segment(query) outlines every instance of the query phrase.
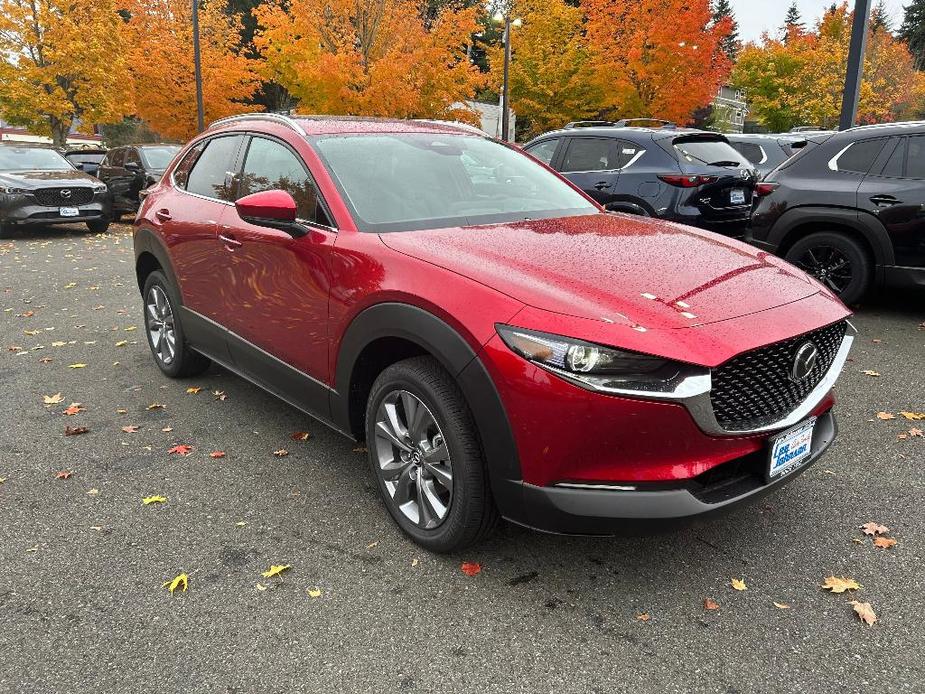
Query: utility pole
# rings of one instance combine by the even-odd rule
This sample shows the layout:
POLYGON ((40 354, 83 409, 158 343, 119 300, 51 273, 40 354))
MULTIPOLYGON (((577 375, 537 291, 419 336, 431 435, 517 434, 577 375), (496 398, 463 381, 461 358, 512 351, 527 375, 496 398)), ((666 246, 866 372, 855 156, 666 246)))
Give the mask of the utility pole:
POLYGON ((845 130, 854 126, 858 107, 867 37, 868 22, 871 9, 872 0, 855 0, 852 32, 849 50, 847 68, 840 121, 840 130, 845 130))
POLYGON ((506 142, 509 141, 509 69, 511 58, 511 23, 510 14, 506 13, 504 17, 504 32, 503 36, 504 48, 503 77, 502 100, 502 116, 501 139, 506 142))
POLYGON ((198 13, 199 13, 199 0, 192 0, 192 20, 193 40, 194 62, 194 71, 196 92, 197 114, 197 124, 198 132, 204 131, 204 114, 202 86, 200 46, 198 13))

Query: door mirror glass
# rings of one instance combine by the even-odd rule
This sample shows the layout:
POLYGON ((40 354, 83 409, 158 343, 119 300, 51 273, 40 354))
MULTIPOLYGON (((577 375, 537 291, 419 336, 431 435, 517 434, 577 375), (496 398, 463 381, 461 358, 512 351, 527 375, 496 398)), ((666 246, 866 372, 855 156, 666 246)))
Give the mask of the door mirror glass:
POLYGON ((292 195, 286 191, 277 189, 272 189, 251 194, 238 199, 234 204, 241 219, 251 224, 282 230, 295 236, 301 236, 305 234, 306 228, 296 222, 297 205, 292 195))

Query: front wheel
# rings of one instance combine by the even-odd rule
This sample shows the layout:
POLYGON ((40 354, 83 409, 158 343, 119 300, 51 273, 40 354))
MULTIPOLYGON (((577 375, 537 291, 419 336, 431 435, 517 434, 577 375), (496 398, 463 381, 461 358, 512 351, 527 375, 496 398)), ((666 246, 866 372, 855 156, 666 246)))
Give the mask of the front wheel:
POLYGON ((472 416, 455 380, 432 357, 417 357, 396 363, 383 371, 373 384, 366 410, 366 432, 370 463, 386 506, 399 527, 422 547, 435 552, 451 552, 475 543, 490 534, 498 524, 499 516, 491 494, 480 443, 472 416))
POLYGON ((839 232, 817 232, 800 239, 786 252, 785 259, 812 276, 835 293, 846 304, 854 303, 864 295, 872 279, 872 264, 863 247, 851 237, 839 232))
POLYGON ((86 224, 90 232, 95 233, 104 233, 108 230, 110 223, 108 219, 102 219, 98 220, 88 221, 86 224))
POLYGON ((178 310, 180 303, 165 276, 159 269, 148 274, 143 289, 145 331, 152 354, 157 365, 165 375, 174 378, 194 376, 204 372, 210 365, 209 359, 191 349, 186 341, 178 310))

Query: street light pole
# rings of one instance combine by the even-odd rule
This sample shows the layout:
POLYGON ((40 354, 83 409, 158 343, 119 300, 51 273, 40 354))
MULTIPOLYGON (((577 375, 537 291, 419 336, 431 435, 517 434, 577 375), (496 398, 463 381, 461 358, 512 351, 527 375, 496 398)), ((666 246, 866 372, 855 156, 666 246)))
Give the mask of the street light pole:
POLYGON ((202 85, 200 47, 198 14, 199 12, 199 0, 192 0, 192 18, 194 65, 194 72, 196 93, 197 115, 197 124, 198 132, 204 131, 204 114, 202 85))
POLYGON ((840 130, 845 130, 854 126, 858 107, 867 37, 868 21, 870 13, 872 0, 855 0, 853 24, 847 64, 847 68, 840 121, 840 130))
POLYGON ((504 18, 504 32, 503 36, 504 48, 503 76, 502 99, 502 118, 501 137, 502 141, 509 141, 509 69, 511 57, 511 44, 510 40, 511 32, 511 22, 510 15, 506 14, 504 18))

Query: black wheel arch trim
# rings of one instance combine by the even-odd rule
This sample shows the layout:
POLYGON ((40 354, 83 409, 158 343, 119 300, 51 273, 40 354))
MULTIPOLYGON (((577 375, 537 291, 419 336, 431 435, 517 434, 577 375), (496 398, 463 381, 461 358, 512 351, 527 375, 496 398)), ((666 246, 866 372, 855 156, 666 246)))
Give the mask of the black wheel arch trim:
POLYGON ((389 302, 374 305, 360 312, 352 321, 341 340, 335 374, 335 389, 331 394, 330 412, 334 424, 343 431, 351 431, 350 401, 351 379, 355 364, 365 348, 379 338, 400 338, 416 344, 436 358, 455 378, 470 408, 481 439, 495 499, 503 515, 520 516, 523 497, 518 493, 511 495, 506 481, 522 479, 517 448, 507 415, 496 387, 475 349, 452 326, 426 310, 409 304, 389 302))
POLYGON ((805 206, 792 208, 783 213, 773 226, 764 241, 779 249, 785 244, 792 245, 791 231, 805 225, 819 226, 818 231, 825 231, 825 224, 850 228, 861 235, 867 242, 873 251, 875 264, 879 267, 893 264, 895 256, 892 244, 885 228, 874 216, 856 209, 844 208, 810 207, 805 206))
POLYGON ((642 202, 636 202, 629 200, 610 202, 605 206, 605 210, 613 212, 621 212, 648 217, 656 217, 655 210, 651 208, 646 204, 642 202))
MULTIPOLYGON (((137 272, 139 261, 142 255, 146 253, 151 255, 155 258, 170 282, 176 289, 181 298, 181 304, 183 299, 181 286, 177 279, 167 250, 154 231, 144 227, 135 228, 134 235, 135 267, 137 272)), ((142 289, 140 281, 138 290, 142 289)))

